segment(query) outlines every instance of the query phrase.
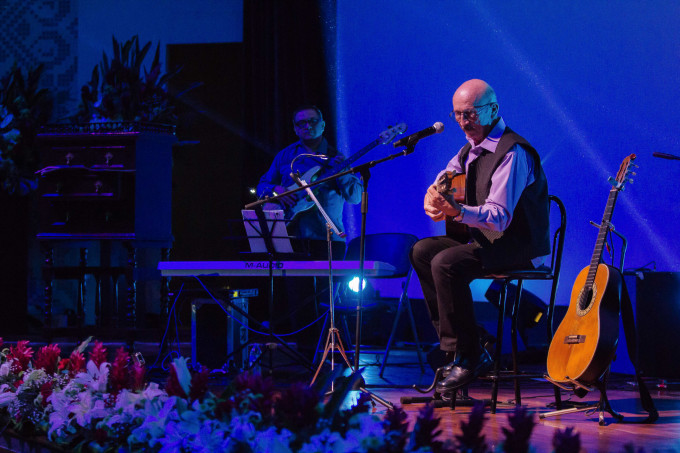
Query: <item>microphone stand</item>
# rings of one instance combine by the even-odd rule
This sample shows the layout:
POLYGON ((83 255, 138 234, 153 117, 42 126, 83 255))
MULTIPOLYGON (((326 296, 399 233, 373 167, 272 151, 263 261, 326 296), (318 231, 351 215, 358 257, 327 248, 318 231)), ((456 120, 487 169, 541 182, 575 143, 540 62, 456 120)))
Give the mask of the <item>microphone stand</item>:
MULTIPOLYGON (((366 228, 366 222, 368 203, 368 182, 370 178, 370 168, 386 161, 410 154, 414 151, 418 140, 414 140, 413 142, 409 141, 404 150, 390 155, 383 158, 352 167, 344 171, 302 186, 272 197, 268 197, 249 204, 244 207, 247 209, 252 209, 262 204, 273 201, 283 196, 301 191, 325 182, 333 180, 345 175, 353 173, 361 175, 363 186, 361 209, 360 254, 360 288, 362 284, 364 276, 364 260, 366 228)), ((360 291, 357 306, 357 327, 355 337, 354 371, 358 372, 360 353, 361 331, 361 321, 363 298, 363 291, 360 291)), ((389 408, 394 408, 393 404, 383 399, 366 389, 363 377, 360 377, 358 383, 358 389, 364 393, 368 394, 375 401, 377 401, 389 408)))
MULTIPOLYGON (((332 243, 331 236, 332 232, 339 236, 344 238, 346 236, 344 232, 340 232, 321 205, 307 183, 295 173, 291 173, 291 177, 299 187, 304 189, 310 198, 316 206, 326 222, 328 254, 329 282, 329 303, 330 321, 328 333, 324 348, 324 351, 319 363, 318 367, 310 383, 310 387, 314 384, 330 351, 331 361, 331 369, 333 372, 335 363, 334 357, 334 353, 337 348, 348 367, 354 371, 345 351, 338 329, 335 325, 334 301, 332 267, 332 243)), ((331 384, 331 392, 334 392, 334 381, 331 384)))

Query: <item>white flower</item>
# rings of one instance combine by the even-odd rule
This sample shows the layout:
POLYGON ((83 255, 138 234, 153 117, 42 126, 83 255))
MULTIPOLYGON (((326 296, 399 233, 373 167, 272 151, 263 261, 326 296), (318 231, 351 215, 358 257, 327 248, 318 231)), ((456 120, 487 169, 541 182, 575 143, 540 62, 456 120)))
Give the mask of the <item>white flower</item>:
POLYGON ((85 386, 92 391, 102 392, 106 392, 110 364, 106 362, 102 363, 98 369, 96 365, 91 359, 87 364, 86 370, 88 371, 77 374, 73 381, 77 383, 85 386))
POLYGON ((275 427, 269 427, 267 430, 259 433, 251 444, 251 446, 255 452, 277 453, 292 453, 290 446, 290 442, 296 437, 291 431, 284 429, 279 433, 277 431, 275 427))
POLYGON ((48 398, 48 402, 50 402, 52 406, 52 411, 49 415, 49 421, 50 427, 48 431, 48 438, 51 438, 52 434, 56 432, 57 436, 61 435, 70 422, 70 405, 73 399, 67 392, 63 391, 61 392, 53 392, 48 398))
POLYGON ((169 419, 178 419, 179 417, 175 409, 175 398, 168 398, 159 409, 158 401, 147 400, 145 405, 144 412, 146 416, 140 426, 132 431, 130 438, 131 443, 144 443, 148 442, 153 447, 159 439, 165 437, 165 428, 169 419))
POLYGON ((0 393, 0 408, 3 408, 8 406, 14 401, 18 398, 17 397, 15 393, 10 391, 6 391, 8 392, 4 392, 0 393))
POLYGON ((19 387, 18 391, 30 388, 35 385, 39 385, 46 381, 48 377, 44 369, 33 369, 25 373, 23 380, 24 380, 23 384, 19 387))
POLYGON ((229 429, 232 438, 238 441, 249 443, 253 440, 257 432, 253 423, 260 420, 260 415, 254 412, 250 412, 242 415, 236 415, 231 419, 229 429))
POLYGON ((6 362, 1 365, 0 366, 0 377, 5 377, 9 375, 11 371, 11 367, 10 362, 6 362))
POLYGON ((369 413, 358 413, 351 417, 349 421, 350 430, 346 434, 346 438, 359 439, 364 450, 377 449, 384 444, 384 428, 378 417, 369 413))
POLYGON ((185 357, 179 357, 173 360, 173 364, 175 368, 178 381, 180 385, 184 391, 186 395, 190 395, 191 374, 187 366, 185 357))
POLYGON ((360 446, 359 440, 355 438, 344 439, 338 432, 332 432, 328 429, 324 429, 321 433, 310 437, 309 443, 303 445, 299 452, 303 453, 330 452, 336 453, 353 452, 358 452, 363 451, 360 446))

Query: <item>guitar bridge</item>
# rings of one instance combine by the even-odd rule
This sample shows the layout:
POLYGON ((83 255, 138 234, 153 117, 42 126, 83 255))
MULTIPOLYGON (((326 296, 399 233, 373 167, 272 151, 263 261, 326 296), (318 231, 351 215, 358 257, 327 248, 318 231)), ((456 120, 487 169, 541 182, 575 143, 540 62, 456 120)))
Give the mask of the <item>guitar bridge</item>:
POLYGON ((564 340, 564 344, 575 344, 584 343, 585 341, 586 336, 584 335, 567 335, 564 340))

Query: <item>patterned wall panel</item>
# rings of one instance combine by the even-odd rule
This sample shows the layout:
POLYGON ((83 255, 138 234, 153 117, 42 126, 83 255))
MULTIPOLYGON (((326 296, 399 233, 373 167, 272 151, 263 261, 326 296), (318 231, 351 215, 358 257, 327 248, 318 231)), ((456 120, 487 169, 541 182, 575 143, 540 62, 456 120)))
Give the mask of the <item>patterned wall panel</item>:
POLYGON ((54 119, 58 119, 73 113, 77 107, 79 98, 79 89, 76 85, 77 72, 78 12, 78 0, 0 0, 0 74, 5 74, 15 62, 25 70, 42 63, 46 66, 42 86, 49 89, 53 95, 55 104, 54 119))

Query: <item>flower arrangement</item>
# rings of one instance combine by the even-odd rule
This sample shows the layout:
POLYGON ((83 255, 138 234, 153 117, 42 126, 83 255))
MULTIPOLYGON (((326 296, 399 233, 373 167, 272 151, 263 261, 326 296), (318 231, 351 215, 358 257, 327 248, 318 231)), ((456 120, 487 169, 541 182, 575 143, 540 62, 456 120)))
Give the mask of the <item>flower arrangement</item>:
POLYGON ((41 65, 28 70, 26 74, 15 64, 0 80, 0 193, 15 195, 25 195, 33 191, 37 185, 34 173, 37 165, 37 149, 35 145, 35 138, 41 126, 46 125, 52 115, 52 100, 47 89, 38 88, 45 67, 41 65))
MULTIPOLYGON (((173 360, 164 390, 155 383, 145 383, 145 367, 130 360, 129 354, 120 347, 111 363, 106 361, 107 352, 102 343, 96 341, 85 359, 89 339, 64 359, 57 345, 44 346, 35 353, 27 341, 22 341, 0 352, 0 417, 4 424, 23 434, 43 435, 54 445, 75 451, 242 452, 399 452, 406 451, 459 452, 489 452, 482 433, 485 418, 483 406, 477 406, 454 440, 439 441, 439 421, 431 405, 424 406, 410 432, 406 413, 400 408, 388 409, 382 419, 370 412, 370 398, 362 393, 355 405, 349 408, 342 406, 357 377, 353 376, 338 384, 329 401, 324 402, 322 396, 326 389, 312 389, 302 383, 278 390, 269 379, 247 373, 237 376, 219 396, 208 390, 208 370, 191 370, 183 357, 173 360)), ((533 415, 520 407, 509 417, 510 427, 503 429, 506 438, 502 451, 529 452, 529 440, 534 424, 533 415)), ((578 452, 580 448, 579 436, 568 429, 555 432, 555 452, 578 452)))
POLYGON ((142 65, 152 44, 148 42, 140 49, 138 35, 123 43, 119 43, 113 36, 113 54, 110 59, 104 52, 101 62, 93 68, 91 79, 81 90, 81 101, 77 113, 72 117, 73 122, 88 123, 111 122, 153 122, 169 124, 176 124, 176 119, 172 99, 167 89, 167 82, 177 71, 163 74, 160 59, 160 42, 156 48, 154 58, 148 71, 142 65))

